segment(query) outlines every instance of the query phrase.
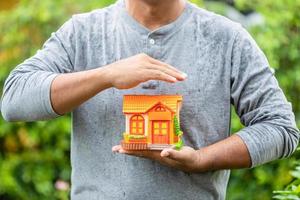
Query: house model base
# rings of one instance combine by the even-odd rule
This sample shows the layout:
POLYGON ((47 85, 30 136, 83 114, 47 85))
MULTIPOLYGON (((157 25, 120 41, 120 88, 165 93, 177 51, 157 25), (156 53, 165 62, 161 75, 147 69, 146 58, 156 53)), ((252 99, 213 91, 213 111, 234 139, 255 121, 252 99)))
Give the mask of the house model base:
POLYGON ((176 130, 179 129, 179 113, 182 103, 182 96, 178 95, 125 95, 123 101, 123 110, 126 120, 126 129, 123 135, 123 139, 121 143, 122 148, 128 150, 161 150, 165 148, 171 147, 180 141, 180 136, 176 130))

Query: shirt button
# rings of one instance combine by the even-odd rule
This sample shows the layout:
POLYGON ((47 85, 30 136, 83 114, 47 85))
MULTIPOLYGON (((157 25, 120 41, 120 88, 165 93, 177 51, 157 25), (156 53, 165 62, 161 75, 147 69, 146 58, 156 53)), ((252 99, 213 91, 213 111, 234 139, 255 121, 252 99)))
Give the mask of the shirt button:
POLYGON ((153 45, 155 44, 155 40, 154 39, 150 39, 149 42, 152 46, 153 45))

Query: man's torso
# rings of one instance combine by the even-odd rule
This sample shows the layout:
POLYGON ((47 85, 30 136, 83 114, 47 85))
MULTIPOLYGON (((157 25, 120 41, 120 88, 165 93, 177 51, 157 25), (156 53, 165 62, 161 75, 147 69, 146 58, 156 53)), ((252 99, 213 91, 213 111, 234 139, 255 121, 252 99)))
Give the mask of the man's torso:
POLYGON ((183 95, 183 105, 180 116, 181 127, 184 133, 185 144, 196 149, 212 144, 229 136, 230 132, 230 93, 231 53, 234 36, 234 27, 238 25, 227 20, 189 4, 182 15, 174 22, 155 31, 150 32, 135 21, 125 12, 123 3, 121 1, 113 6, 85 14, 79 15, 73 17, 76 34, 76 51, 74 67, 74 71, 79 71, 91 69, 109 64, 121 59, 141 53, 145 53, 155 58, 170 64, 187 73, 188 77, 186 81, 173 84, 155 81, 150 81, 130 90, 119 90, 112 88, 102 92, 82 105, 73 112, 73 123, 71 157, 72 163, 72 199, 143 199, 224 199, 229 175, 229 171, 221 171, 196 174, 189 174, 163 166, 153 161, 139 158, 113 154, 110 147, 119 143, 125 128, 125 119, 122 112, 122 97, 126 94, 178 94, 183 95), (148 87, 150 83, 153 87, 148 87))

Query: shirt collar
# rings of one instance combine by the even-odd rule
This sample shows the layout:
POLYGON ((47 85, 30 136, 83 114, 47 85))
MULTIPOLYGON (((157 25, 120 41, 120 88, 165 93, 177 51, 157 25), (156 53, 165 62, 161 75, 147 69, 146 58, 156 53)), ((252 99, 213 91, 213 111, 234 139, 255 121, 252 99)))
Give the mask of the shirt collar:
POLYGON ((167 35, 174 32, 180 28, 187 20, 191 14, 193 9, 191 3, 187 1, 184 9, 180 16, 175 20, 172 22, 152 31, 147 28, 141 24, 135 19, 130 15, 126 9, 125 2, 125 0, 119 0, 117 3, 119 7, 120 11, 120 15, 122 22, 129 26, 136 31, 143 35, 167 35))

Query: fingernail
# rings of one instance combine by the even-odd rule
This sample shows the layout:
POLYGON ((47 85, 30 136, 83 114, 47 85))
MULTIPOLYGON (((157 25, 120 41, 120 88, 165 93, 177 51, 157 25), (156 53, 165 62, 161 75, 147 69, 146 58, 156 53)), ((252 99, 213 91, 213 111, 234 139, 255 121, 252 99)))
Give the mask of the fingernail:
POLYGON ((177 79, 173 77, 172 76, 172 80, 173 82, 177 82, 177 79))
POLYGON ((113 152, 117 151, 117 147, 115 146, 113 146, 112 149, 113 152))
POLYGON ((182 73, 183 77, 186 78, 187 76, 187 74, 183 72, 182 73))
POLYGON ((113 153, 118 153, 118 150, 112 150, 113 153))
POLYGON ((165 157, 169 156, 169 152, 167 151, 162 152, 162 155, 160 156, 165 157))
POLYGON ((121 150, 118 151, 118 153, 124 154, 125 152, 125 151, 121 149, 121 150))

